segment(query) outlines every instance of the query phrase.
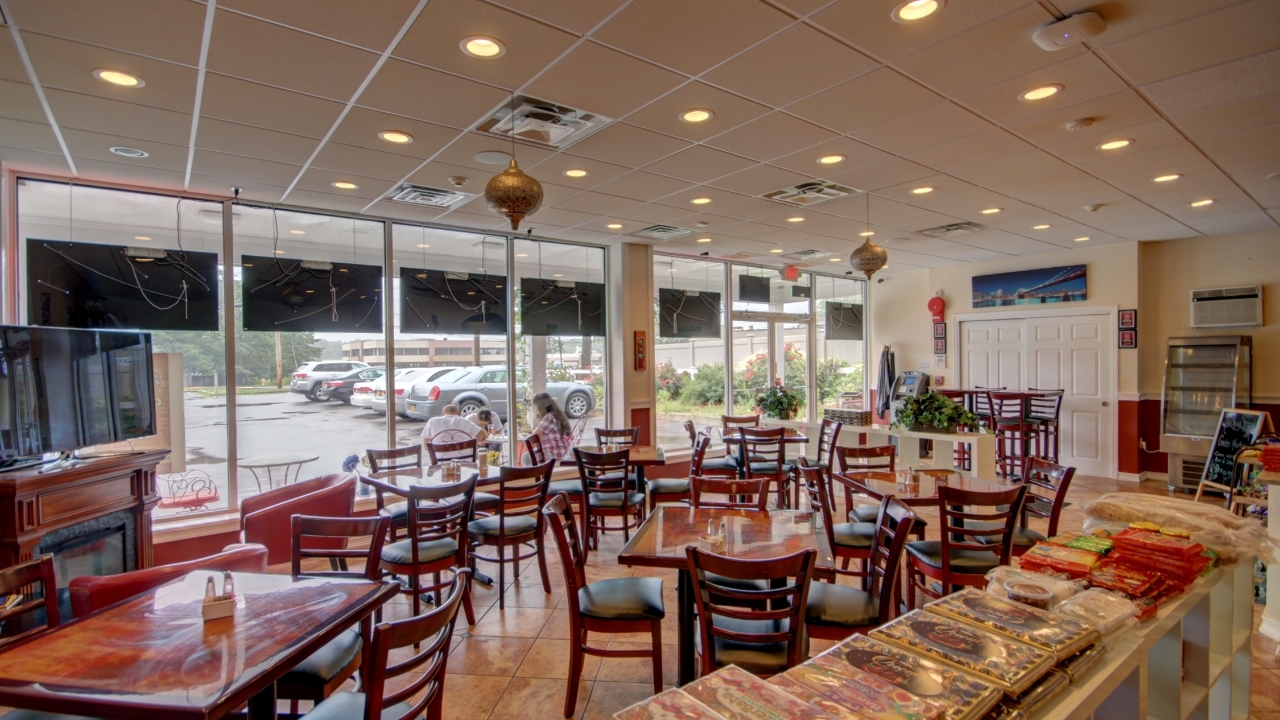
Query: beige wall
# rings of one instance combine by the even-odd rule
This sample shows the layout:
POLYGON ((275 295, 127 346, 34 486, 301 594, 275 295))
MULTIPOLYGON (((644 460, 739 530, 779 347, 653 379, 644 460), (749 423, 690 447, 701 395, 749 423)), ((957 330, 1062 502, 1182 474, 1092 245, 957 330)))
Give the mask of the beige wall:
POLYGON ((1253 339, 1254 366, 1253 377, 1255 400, 1280 404, 1280 278, 1280 229, 1253 233, 1193 238, 1158 242, 1140 243, 1139 258, 1141 293, 1138 318, 1141 371, 1140 390, 1144 396, 1158 397, 1162 390, 1165 343, 1169 337, 1225 335, 1250 335, 1253 339), (1190 290, 1254 284, 1264 286, 1264 327, 1194 329, 1190 327, 1190 290))

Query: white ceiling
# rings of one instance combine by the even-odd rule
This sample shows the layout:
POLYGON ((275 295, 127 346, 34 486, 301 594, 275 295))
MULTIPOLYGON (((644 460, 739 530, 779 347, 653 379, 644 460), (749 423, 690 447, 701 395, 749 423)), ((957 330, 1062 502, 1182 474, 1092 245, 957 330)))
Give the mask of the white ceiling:
POLYGON ((0 0, 10 32, 0 34, 0 159, 19 170, 225 196, 234 185, 255 201, 500 230, 507 224, 477 199, 446 212, 381 201, 401 180, 448 188, 452 175, 470 178, 464 190, 478 193, 497 167, 476 162, 477 151, 510 149, 503 141, 471 130, 516 92, 616 118, 616 123, 558 153, 522 144, 516 157, 547 191, 543 209, 522 225, 545 237, 612 243, 653 222, 697 230, 663 249, 778 263, 771 249, 814 249, 847 256, 867 226, 865 196, 846 197, 801 210, 759 198, 764 193, 817 177, 870 192, 871 229, 891 253, 890 272, 1071 248, 1082 235, 1092 244, 1175 238, 1274 228, 1279 218, 1280 121, 1280 3, 1273 0, 1117 0, 1096 6, 1081 0, 951 0, 939 13, 912 24, 892 22, 893 0, 244 0, 0 0), (1106 17, 1108 30, 1087 44, 1047 53, 1031 42, 1032 32, 1060 18, 1092 8, 1106 17), (463 55, 458 42, 471 34, 495 37, 506 45, 505 56, 487 61, 463 55), (955 241, 927 238, 912 231, 964 220, 990 227, 955 241), (122 69, 147 81, 140 89, 119 88, 94 79, 94 68, 122 69), (1065 89, 1049 99, 1025 103, 1018 93, 1051 82, 1065 89), (716 112, 708 123, 684 124, 676 113, 699 106, 716 112), (408 131, 416 141, 397 147, 376 137, 380 130, 408 131), (107 151, 118 144, 146 150, 150 157, 130 161, 107 151), (1096 145, 1119 137, 1135 141, 1128 148, 1104 153, 1096 145), (817 156, 847 155, 839 165, 819 166, 817 156), (1065 124, 1084 117, 1094 124, 1073 132, 1065 124), (1184 177, 1157 185, 1150 178, 1170 172, 1184 177), (566 178, 568 167, 589 170, 586 178, 566 178), (335 190, 336 179, 359 184, 354 191, 335 190), (1201 197, 1217 200, 1207 208, 1188 207, 1201 197), (925 196, 910 193, 922 184, 937 188, 925 196))

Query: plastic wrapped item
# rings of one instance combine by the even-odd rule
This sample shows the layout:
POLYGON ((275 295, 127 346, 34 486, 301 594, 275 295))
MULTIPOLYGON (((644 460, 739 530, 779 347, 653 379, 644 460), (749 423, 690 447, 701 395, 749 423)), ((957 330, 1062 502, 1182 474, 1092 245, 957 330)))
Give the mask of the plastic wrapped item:
POLYGON ((1092 569, 1100 560, 1100 556, 1095 553, 1062 546, 1045 544, 1041 543, 1034 546, 1018 558, 1019 566, 1025 570, 1035 571, 1048 570, 1064 574, 1069 577, 1075 579, 1087 577, 1092 569))
MULTIPOLYGON (((1051 594, 1048 609, 1052 608, 1081 590, 1081 586, 1070 580, 1053 577, 1037 572, 1032 572, 1007 566, 999 566, 990 571, 986 576, 988 580, 987 592, 995 596, 1016 601, 1022 601, 1011 594, 1009 585, 1031 585, 1039 587, 1051 594)), ((1015 588, 1015 594, 1021 589, 1015 588)))
MULTIPOLYGON (((1119 524, 1106 527, 1118 533, 1133 522, 1147 522, 1163 528, 1177 528, 1188 532, 1191 540, 1202 544, 1216 553, 1222 565, 1233 565, 1243 558, 1256 557, 1266 563, 1274 562, 1275 547, 1266 530, 1255 518, 1237 516, 1225 508, 1190 500, 1138 493, 1109 493, 1095 500, 1084 502, 1083 507, 1089 519, 1119 524)), ((1085 530, 1097 529, 1099 524, 1086 522, 1085 530)))
POLYGON ((1095 627, 1104 637, 1105 642, 1112 643, 1128 634, 1138 623, 1136 617, 1140 610, 1132 601, 1116 593, 1098 588, 1094 588, 1078 594, 1062 602, 1057 608, 1057 612, 1095 627))

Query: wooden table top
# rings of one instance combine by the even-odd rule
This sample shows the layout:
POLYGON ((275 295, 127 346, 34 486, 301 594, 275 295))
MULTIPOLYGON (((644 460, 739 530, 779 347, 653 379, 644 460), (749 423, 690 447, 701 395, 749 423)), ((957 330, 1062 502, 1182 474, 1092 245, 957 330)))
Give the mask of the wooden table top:
POLYGON ((728 539, 726 555, 735 558, 759 559, 780 557, 807 549, 818 550, 818 565, 827 568, 835 567, 825 534, 816 532, 813 512, 789 510, 732 510, 713 508, 696 509, 677 505, 659 505, 645 521, 618 555, 619 564, 680 569, 687 567, 685 548, 698 543, 698 537, 706 532, 710 520, 718 528, 722 520, 726 525, 728 539))
POLYGON ((73 621, 0 652, 0 705, 105 718, 136 719, 211 719, 226 716, 329 641, 396 595, 397 585, 359 580, 294 578, 288 575, 233 573, 237 594, 235 616, 204 623, 201 608, 208 571, 196 571, 174 582, 73 621))
POLYGON ((943 480, 932 474, 919 473, 919 483, 899 484, 894 473, 882 471, 851 471, 844 473, 835 473, 833 477, 846 478, 855 491, 864 493, 877 500, 887 495, 892 495, 905 504, 911 506, 925 506, 936 505, 938 500, 937 487, 943 484, 966 491, 989 492, 1008 489, 1010 485, 991 482, 956 472, 948 472, 943 480))
MULTIPOLYGON (((784 426, 784 443, 795 444, 809 443, 809 438, 795 428, 788 426, 784 426)), ((726 444, 735 444, 739 442, 739 438, 734 428, 724 431, 723 440, 726 444)), ((762 426, 757 429, 773 429, 767 426, 762 426)))
MULTIPOLYGON (((634 466, 656 466, 665 464, 665 455, 661 448, 649 445, 633 445, 624 447, 630 450, 629 457, 629 463, 634 466)), ((578 448, 584 451, 598 453, 607 452, 607 448, 603 446, 578 445, 578 448)), ((570 458, 568 462, 576 465, 576 461, 570 458)))

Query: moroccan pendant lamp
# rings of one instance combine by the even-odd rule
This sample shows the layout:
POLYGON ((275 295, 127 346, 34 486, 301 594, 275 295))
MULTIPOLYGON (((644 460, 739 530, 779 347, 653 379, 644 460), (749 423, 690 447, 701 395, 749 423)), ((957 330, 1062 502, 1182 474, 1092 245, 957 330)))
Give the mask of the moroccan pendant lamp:
MULTIPOLYGON (((873 274, 887 265, 888 261, 886 249, 871 242, 872 235, 868 234, 865 239, 864 243, 853 252, 850 257, 851 266, 857 271, 863 272, 869 281, 873 274)), ((867 232, 870 233, 869 202, 869 193, 863 193, 867 196, 866 211, 867 232)))
POLYGON ((519 168, 515 156, 515 139, 516 121, 513 94, 512 99, 512 108, 510 116, 512 145, 512 158, 507 169, 489 180, 485 187, 484 196, 491 210, 509 219, 513 231, 518 230, 520 221, 526 217, 537 212, 543 199, 543 189, 538 181, 525 173, 519 168))

